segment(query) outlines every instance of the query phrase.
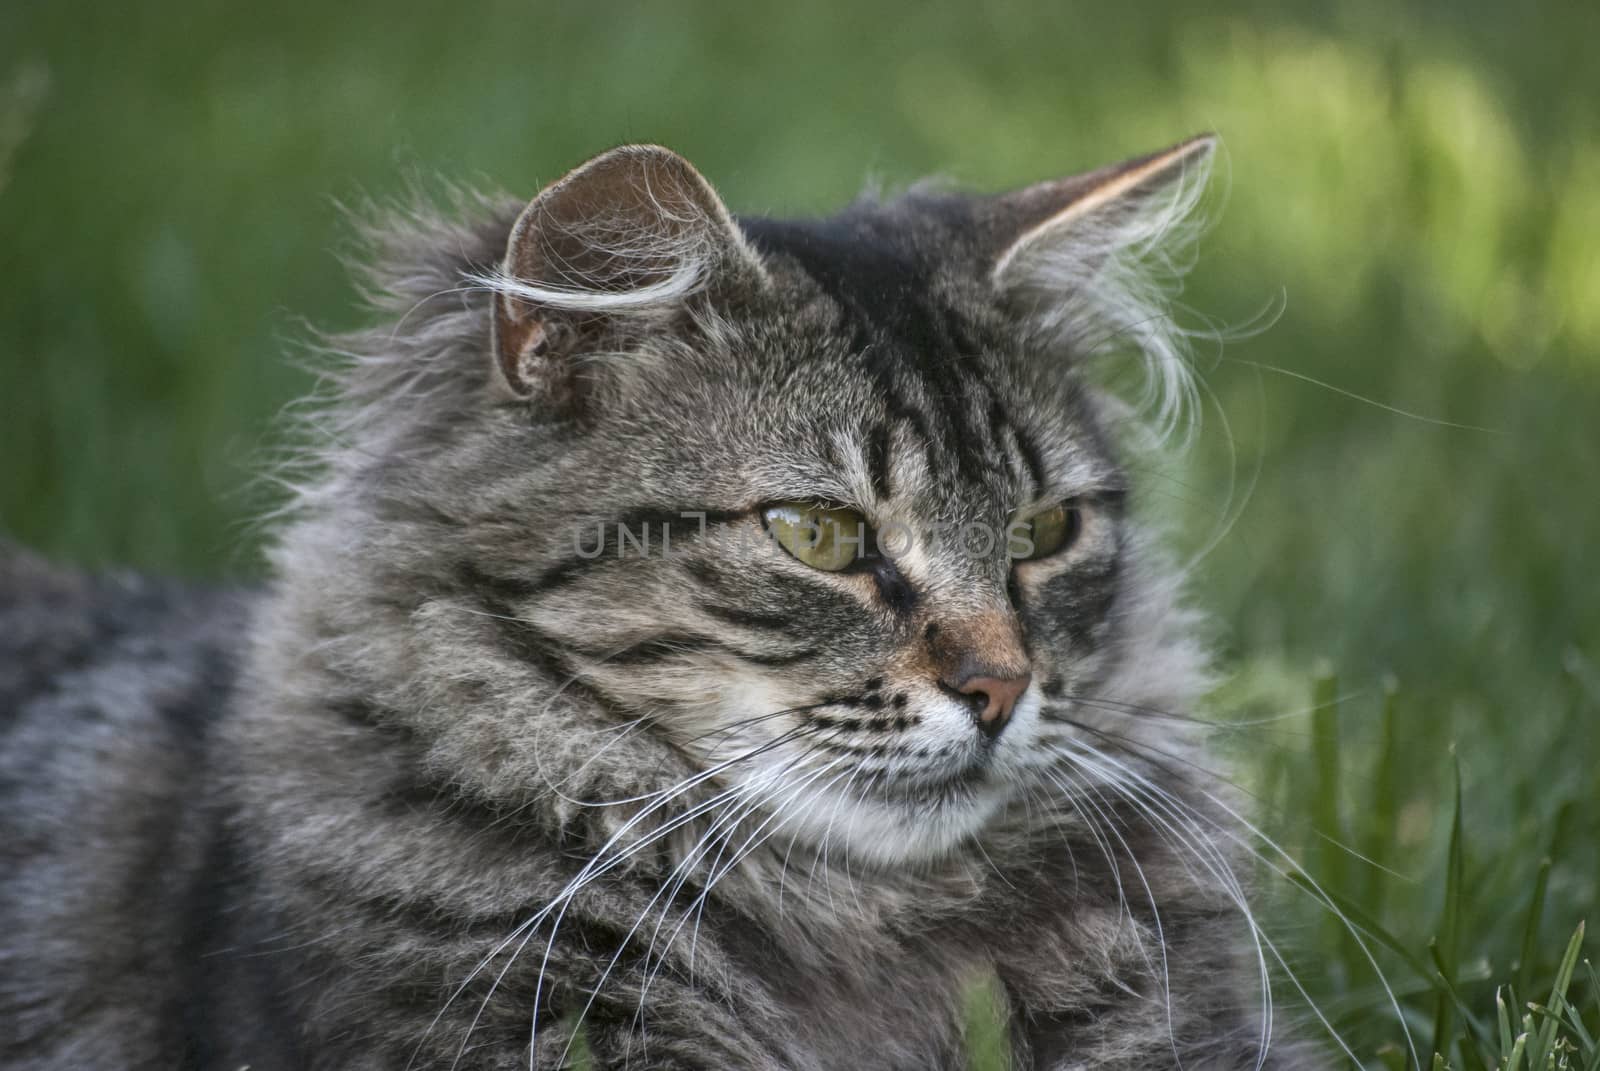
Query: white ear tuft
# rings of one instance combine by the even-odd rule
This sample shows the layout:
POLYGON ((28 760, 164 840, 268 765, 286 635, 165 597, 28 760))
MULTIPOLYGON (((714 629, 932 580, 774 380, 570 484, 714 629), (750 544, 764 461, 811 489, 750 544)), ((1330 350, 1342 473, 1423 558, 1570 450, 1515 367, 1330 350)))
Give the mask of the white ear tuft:
POLYGON ((732 271, 751 279, 765 279, 765 270, 710 184, 685 159, 660 146, 622 146, 594 158, 545 189, 528 206, 511 229, 501 270, 472 280, 494 292, 494 348, 503 380, 519 398, 531 396, 540 383, 557 386, 569 372, 571 351, 618 318, 671 314, 719 272, 732 271))
POLYGON ((996 287, 1029 316, 1041 337, 1083 356, 1115 349, 1133 349, 1142 354, 1147 370, 1144 403, 1161 435, 1169 434, 1193 414, 1195 386, 1186 355, 1189 332, 1174 322, 1170 309, 1192 260, 1194 241, 1202 227, 1195 211, 1208 181, 1216 138, 1204 134, 1160 152, 1079 176, 1043 183, 991 200, 986 216, 998 239, 991 277, 996 287))

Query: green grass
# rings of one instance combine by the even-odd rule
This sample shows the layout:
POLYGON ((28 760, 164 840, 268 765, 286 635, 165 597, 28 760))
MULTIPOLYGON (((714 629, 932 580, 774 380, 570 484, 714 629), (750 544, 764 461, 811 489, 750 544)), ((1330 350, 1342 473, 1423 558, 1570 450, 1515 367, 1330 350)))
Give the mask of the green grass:
MULTIPOLYGON (((1593 1067, 1594 979, 1580 959, 1565 1004, 1552 996, 1568 941, 1600 889, 1600 589, 1594 567, 1600 463, 1600 73, 1589 52, 1600 31, 1597 5, 1223 3, 1134 5, 992 4, 641 5, 629 13, 530 3, 220 5, 164 0, 143 5, 9 4, 0 17, 0 530, 69 560, 215 576, 258 571, 250 519, 264 504, 248 482, 279 409, 308 383, 282 356, 305 319, 332 328, 360 319, 334 253, 344 236, 334 201, 390 194, 436 175, 531 192, 594 149, 626 139, 661 139, 694 159, 737 207, 801 212, 841 204, 871 175, 893 186, 933 171, 992 189, 1110 160, 1210 128, 1224 136, 1216 217, 1185 303, 1227 324, 1279 309, 1269 331, 1196 354, 1212 396, 1194 451, 1145 475, 1146 508, 1169 520, 1181 552, 1208 551, 1191 571, 1195 598, 1214 613, 1223 682, 1214 713, 1259 724, 1224 737, 1270 831, 1334 897, 1362 914, 1425 1064, 1437 1045, 1453 1068, 1500 1067, 1523 1032, 1522 1067, 1548 1067, 1555 1036, 1575 1047, 1567 1066, 1593 1067)), ((1369 1068, 1393 1065, 1402 1030, 1355 941, 1294 884, 1273 878, 1265 912, 1305 984, 1369 1068)))
MULTIPOLYGON (((1369 776, 1347 785, 1341 773, 1357 763, 1329 760, 1327 740, 1337 729, 1324 720, 1314 761, 1325 776, 1299 781, 1310 786, 1313 839, 1300 852, 1310 866, 1289 876, 1295 889, 1305 894, 1297 908, 1280 909, 1320 925, 1321 971, 1308 970, 1301 976, 1357 1055, 1375 1054, 1386 1067, 1406 1068, 1413 1045, 1426 1065, 1470 1069, 1508 1066, 1517 1037, 1528 1032, 1522 1067, 1600 1067, 1594 1036, 1600 1024, 1600 994, 1588 966, 1573 978, 1583 947, 1584 922, 1567 916, 1552 926, 1546 916, 1554 858, 1562 858, 1564 873, 1595 858, 1566 842, 1565 820, 1486 860, 1457 764, 1449 791, 1428 810, 1444 846, 1421 881, 1401 881, 1379 869, 1382 860, 1403 857, 1406 819, 1393 788, 1400 774, 1393 727, 1406 708, 1408 697, 1391 686, 1380 707, 1381 745, 1369 776), (1382 1013, 1390 997, 1375 990, 1380 968, 1401 1015, 1382 1013), (1348 852, 1316 834, 1325 832, 1339 839, 1348 852), (1509 1015, 1507 1029, 1497 1029, 1497 1020, 1509 1015), (1571 1047, 1564 1063, 1558 1048, 1571 1047)), ((1333 681, 1318 682, 1315 718, 1332 708, 1333 681)), ((1600 712, 1591 696, 1579 717, 1587 721, 1600 712)))

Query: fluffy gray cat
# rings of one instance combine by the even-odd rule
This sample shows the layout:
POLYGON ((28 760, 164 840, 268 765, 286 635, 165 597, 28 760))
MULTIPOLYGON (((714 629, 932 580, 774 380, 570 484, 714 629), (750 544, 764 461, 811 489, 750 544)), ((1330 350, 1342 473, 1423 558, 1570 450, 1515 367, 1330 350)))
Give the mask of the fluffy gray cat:
POLYGON ((989 978, 1008 1006, 1018 1069, 1310 1067, 1317 1060, 1273 1035, 1260 940, 1232 866, 1236 808, 1207 774, 1191 704, 1204 679, 1194 620, 1124 508, 1131 474, 1118 455, 1139 410, 1114 404, 1088 366, 1112 350, 1149 364, 1149 421, 1172 422, 1188 382, 1149 264, 1171 262, 1213 146, 1206 136, 1114 167, 986 198, 923 188, 817 220, 734 219, 699 172, 664 148, 607 151, 522 204, 473 202, 463 223, 420 213, 385 226, 369 283, 388 322, 340 343, 345 359, 260 591, 206 592, 138 579, 69 576, 15 550, 0 565, 0 1057, 6 1068, 549 1069, 573 1065, 581 1046, 596 1069, 963 1069, 965 994, 989 978))

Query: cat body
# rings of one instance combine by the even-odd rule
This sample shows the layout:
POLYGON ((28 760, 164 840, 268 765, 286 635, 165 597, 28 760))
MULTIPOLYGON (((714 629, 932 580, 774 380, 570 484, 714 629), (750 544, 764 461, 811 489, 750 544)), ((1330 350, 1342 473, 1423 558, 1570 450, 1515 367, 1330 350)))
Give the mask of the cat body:
POLYGON ((1173 376, 1169 337, 1144 322, 1123 255, 1168 229, 1211 144, 1204 138, 1128 164, 986 200, 920 190, 819 221, 736 220, 682 158, 655 147, 614 149, 522 204, 483 202, 461 223, 422 216, 383 232, 373 284, 393 320, 351 340, 316 462, 271 550, 272 578, 263 590, 207 592, 69 576, 15 552, 0 567, 0 1018, 3 1067, 554 1068, 571 1064, 576 1026, 596 1068, 965 1068, 964 1006, 975 983, 999 981, 1018 1068, 1315 1067, 1308 1052, 1269 1039, 1248 913, 1229 864, 1234 801, 1189 766, 1204 760, 1189 708, 1205 677, 1193 619, 1127 510, 1113 405, 1090 384, 1088 337, 1129 330, 1159 375, 1173 376), (782 537, 793 517, 810 526, 851 518, 863 545, 782 537))

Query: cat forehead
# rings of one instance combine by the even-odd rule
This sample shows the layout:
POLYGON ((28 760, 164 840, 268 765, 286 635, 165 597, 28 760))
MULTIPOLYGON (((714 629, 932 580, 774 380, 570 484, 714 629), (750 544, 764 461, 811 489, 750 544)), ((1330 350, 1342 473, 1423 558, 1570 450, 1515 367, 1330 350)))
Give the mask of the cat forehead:
POLYGON ((861 336, 857 343, 893 341, 920 355, 976 348, 970 334, 976 302, 953 283, 961 274, 950 269, 961 261, 959 218, 953 218, 954 207, 942 212, 928 211, 943 204, 918 205, 916 212, 903 211, 901 202, 885 205, 861 204, 830 218, 792 220, 741 218, 737 221, 753 247, 762 254, 794 265, 843 312, 846 327, 861 336))
POLYGON ((790 418, 774 422, 759 405, 722 410, 729 421, 759 424, 740 442, 790 435, 800 414, 843 438, 803 436, 815 448, 783 446, 785 466, 815 462, 817 473, 833 471, 821 458, 849 456, 859 444, 881 483, 909 492, 908 471, 923 495, 948 498, 982 490, 1010 499, 1083 484, 1110 485, 1120 482, 1114 457, 1083 385, 1062 360, 1031 351, 1026 332, 1002 311, 973 244, 964 231, 958 199, 915 197, 882 204, 862 204, 824 219, 736 218, 745 239, 769 267, 780 298, 758 321, 771 327, 734 380, 747 380, 762 398, 777 383, 790 418), (820 296, 838 313, 824 317, 794 317, 790 312, 820 296), (791 374, 820 357, 837 373, 829 376, 791 374), (793 335, 783 325, 806 325, 793 335))

